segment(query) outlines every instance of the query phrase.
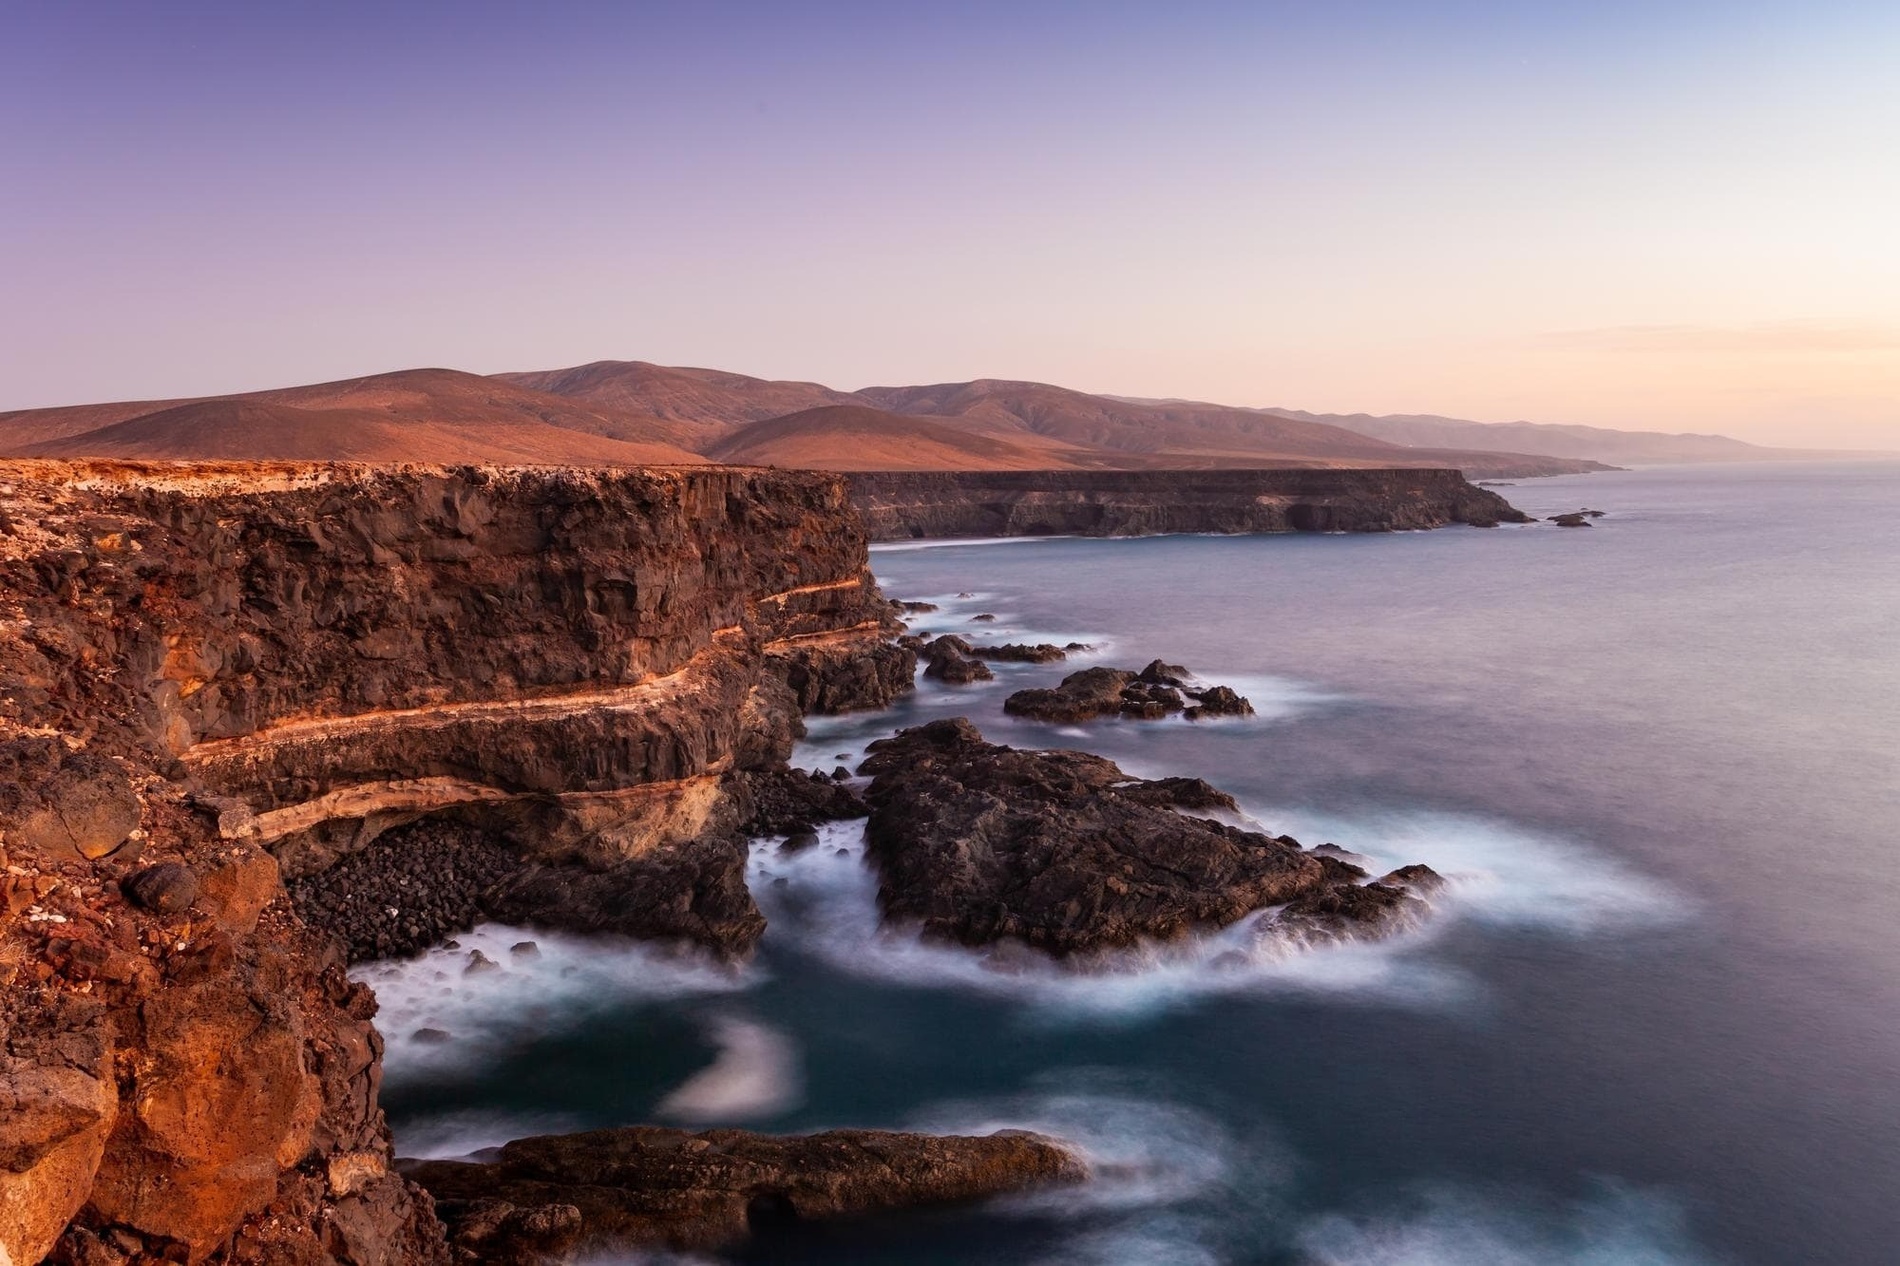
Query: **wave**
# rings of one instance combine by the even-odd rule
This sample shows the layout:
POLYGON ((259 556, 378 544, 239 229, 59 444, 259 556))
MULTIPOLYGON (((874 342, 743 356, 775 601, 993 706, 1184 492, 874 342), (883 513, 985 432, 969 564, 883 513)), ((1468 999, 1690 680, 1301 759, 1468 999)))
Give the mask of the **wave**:
POLYGON ((718 1016, 710 1023, 711 1034, 719 1050, 713 1063, 670 1092, 657 1106, 659 1117, 695 1126, 750 1120, 775 1115, 797 1105, 802 1096, 802 1076, 797 1048, 789 1037, 761 1023, 732 1016, 718 1016))
POLYGON ((1368 860, 1374 873, 1421 861, 1454 882, 1449 894, 1450 913, 1489 925, 1575 936, 1668 925, 1692 917, 1693 909, 1684 894, 1584 842, 1541 833, 1498 818, 1431 811, 1391 809, 1344 815, 1297 807, 1250 810, 1249 815, 1310 844, 1337 839, 1368 860))
POLYGON ((1053 1085, 1010 1098, 934 1105, 905 1122, 905 1128, 937 1133, 984 1135, 1007 1129, 1029 1130, 1063 1140, 1089 1164, 1090 1180, 1084 1186, 1010 1197, 997 1203, 998 1210, 1026 1213, 1143 1209, 1180 1203, 1220 1188, 1236 1170, 1236 1147, 1221 1125, 1206 1114, 1166 1100, 1143 1097, 1116 1083, 1112 1076, 1083 1070, 1066 1074, 1070 1085, 1053 1085))
POLYGON ((1084 539, 1054 535, 1026 535, 1018 536, 983 538, 939 538, 886 542, 872 542, 868 548, 873 555, 883 553, 904 553, 926 550, 965 547, 983 547, 1073 539, 1084 539))
POLYGON ((1302 944, 1279 931, 1269 910, 1212 933, 1093 957, 1083 966, 1062 964, 1016 946, 979 950, 924 941, 913 933, 882 926, 876 901, 877 877, 865 855, 863 822, 829 823, 820 828, 820 844, 791 857, 779 853, 776 839, 754 841, 748 879, 771 924, 767 942, 811 955, 851 974, 918 986, 964 988, 1035 1003, 1034 1023, 1061 1023, 1077 1017, 1138 1017, 1204 997, 1238 992, 1287 993, 1425 1007, 1467 1004, 1482 996, 1482 986, 1468 971, 1428 952, 1446 930, 1462 922, 1575 937, 1669 925, 1691 916, 1683 898, 1665 885, 1579 842, 1549 837, 1503 821, 1437 812, 1399 811, 1349 818, 1297 810, 1243 815, 1240 823, 1261 830, 1261 818, 1308 841, 1349 840, 1355 857, 1374 875, 1416 861, 1429 865, 1448 880, 1423 924, 1379 940, 1302 944))
POLYGON ((1406 952, 1431 935, 1430 928, 1380 941, 1329 944, 1322 949, 1307 949, 1276 932, 1269 917, 1246 919, 1216 933, 1095 957, 1084 971, 1010 946, 988 952, 926 942, 910 932, 880 927, 875 874, 864 858, 863 822, 823 824, 818 844, 789 857, 779 853, 775 837, 753 842, 748 880, 769 921, 767 945, 809 954, 849 974, 916 986, 965 988, 1033 1002, 1032 1023, 1060 1023, 1079 1018, 1137 1017, 1202 997, 1245 990, 1326 994, 1435 1005, 1468 995, 1471 985, 1459 974, 1406 952))
POLYGON ((602 1011, 675 998, 728 993, 747 988, 759 978, 755 969, 738 974, 710 959, 614 937, 582 937, 486 923, 456 938, 457 949, 439 946, 414 959, 378 961, 357 966, 350 975, 374 988, 379 1004, 378 1025, 386 1039, 385 1074, 394 1083, 433 1080, 473 1073, 509 1049, 556 1030, 576 1027, 602 1011))
POLYGON ((578 1119, 564 1114, 527 1114, 475 1109, 406 1120, 396 1131, 396 1151, 401 1157, 421 1159, 461 1159, 517 1139, 547 1134, 571 1132, 585 1127, 578 1119))
POLYGON ((1693 1243, 1679 1207, 1659 1196, 1607 1182, 1587 1198, 1559 1206, 1525 1192, 1491 1193, 1440 1187, 1428 1190, 1412 1202, 1422 1206, 1401 1214, 1358 1217, 1336 1214, 1312 1220, 1300 1233, 1298 1246, 1312 1266, 1657 1266, 1690 1266, 1710 1260, 1693 1243))

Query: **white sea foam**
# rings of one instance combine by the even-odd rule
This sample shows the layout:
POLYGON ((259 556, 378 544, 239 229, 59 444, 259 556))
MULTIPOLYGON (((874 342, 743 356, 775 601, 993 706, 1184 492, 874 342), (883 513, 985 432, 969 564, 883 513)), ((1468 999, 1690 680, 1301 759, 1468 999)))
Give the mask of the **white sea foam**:
POLYGON ((1134 1017, 1202 996, 1246 990, 1361 996, 1421 1005, 1442 1003, 1465 995, 1471 986, 1463 976, 1409 952, 1430 935, 1429 928, 1378 942, 1351 942, 1307 950, 1274 930, 1269 916, 1246 919, 1213 934, 1096 957, 1083 968, 1058 964, 1033 951, 1005 947, 989 953, 924 942, 910 932, 880 927, 875 876, 864 860, 863 823, 830 823, 819 827, 820 843, 790 857, 779 853, 776 838, 754 842, 748 880, 770 923, 769 940, 813 955, 848 973, 914 985, 971 989, 1034 1001, 1036 1021, 1058 1023, 1079 1017, 1134 1017))
POLYGON ((387 1042, 386 1070, 391 1080, 437 1079, 480 1067, 507 1049, 556 1029, 573 1028, 600 1011, 671 998, 727 993, 748 987, 758 973, 735 973, 706 958, 668 952, 616 937, 584 938, 486 923, 456 938, 460 948, 437 947, 414 959, 361 964, 350 974, 374 988, 379 1004, 378 1024, 387 1042), (472 957, 477 951, 493 966, 480 966, 472 957), (515 952, 515 947, 532 941, 533 951, 515 952))
POLYGON ((1034 535, 990 538, 936 538, 904 541, 874 542, 868 546, 870 553, 902 553, 933 549, 968 547, 982 547, 1017 544, 1072 538, 1052 535, 1034 535))
POLYGON ((1111 1085, 1090 1086, 1088 1073, 1070 1074, 1079 1084, 1002 1099, 938 1104, 915 1116, 906 1127, 935 1133, 983 1135, 1010 1128, 1046 1134, 1067 1143, 1089 1166, 1090 1180, 1084 1186, 1021 1194, 998 1203, 998 1209, 1035 1213, 1141 1209, 1177 1204, 1208 1192, 1226 1181, 1234 1167, 1234 1148, 1220 1124, 1204 1114, 1181 1105, 1139 1097, 1111 1085))
POLYGON ((981 951, 923 941, 912 932, 880 926, 875 873, 865 860, 862 823, 825 824, 819 845, 791 857, 779 854, 776 839, 754 842, 749 873, 753 889, 771 922, 770 938, 854 974, 915 985, 972 989, 1035 1002, 1037 1022, 1063 1022, 1083 1016, 1137 1016, 1209 995, 1247 991, 1291 993, 1418 1006, 1465 1004, 1482 995, 1475 977, 1429 952, 1434 941, 1460 920, 1572 937, 1666 925, 1686 917, 1683 899, 1664 885, 1581 842, 1540 835, 1505 821, 1417 810, 1345 818, 1295 809, 1241 816, 1242 824, 1293 833, 1309 844, 1340 840, 1373 874, 1421 861, 1449 880, 1422 925, 1379 940, 1303 944, 1285 935, 1267 911, 1211 933, 1094 957, 1084 965, 1060 964, 1018 946, 981 951))
POLYGON ((577 1119, 562 1114, 519 1114, 496 1110, 466 1110, 405 1121, 398 1134, 395 1147, 401 1156, 424 1159, 457 1159, 517 1139, 546 1134, 570 1132, 583 1127, 577 1119))
POLYGON ((1194 1266, 1229 1260, 1217 1247, 1227 1236, 1213 1211, 1247 1207, 1249 1224, 1272 1225, 1282 1222, 1278 1209, 1292 1169, 1289 1157, 1272 1141, 1252 1132, 1244 1147, 1231 1136, 1220 1121, 1202 1111, 1145 1094, 1121 1076, 1104 1070, 1073 1070, 1057 1075, 1054 1084, 1006 1099, 940 1105, 913 1118, 912 1127, 950 1133, 985 1133, 1004 1128, 1031 1129, 1066 1141, 1090 1167, 1088 1183, 1009 1197, 990 1206, 996 1214, 1068 1223, 1061 1248, 1039 1260, 1039 1266, 1133 1263, 1194 1266))
POLYGON ((1494 925, 1574 935, 1670 924, 1691 913, 1684 895, 1582 841, 1546 835, 1500 819, 1429 811, 1397 810, 1342 816, 1295 807, 1257 810, 1251 815, 1311 845, 1331 840, 1369 859, 1374 872, 1421 861, 1454 882, 1445 902, 1451 914, 1494 925))
POLYGON ((659 1116, 694 1126, 749 1120, 773 1115, 798 1104, 802 1094, 802 1076, 797 1049, 789 1037, 759 1022, 732 1016, 718 1016, 709 1025, 719 1051, 714 1061, 666 1096, 657 1107, 659 1116))
POLYGON ((1317 1266, 1687 1266, 1708 1261, 1688 1236, 1680 1211, 1666 1199, 1616 1186, 1606 1186, 1593 1197, 1559 1208, 1519 1192, 1500 1197, 1448 1189, 1427 1192, 1423 1209, 1405 1215, 1358 1218, 1334 1216, 1313 1220, 1299 1236, 1299 1246, 1317 1266))

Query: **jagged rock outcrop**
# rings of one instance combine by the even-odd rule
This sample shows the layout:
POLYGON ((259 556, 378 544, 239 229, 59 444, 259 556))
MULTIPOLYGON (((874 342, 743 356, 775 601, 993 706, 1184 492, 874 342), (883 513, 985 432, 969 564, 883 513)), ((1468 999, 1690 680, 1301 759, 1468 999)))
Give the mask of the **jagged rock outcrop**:
POLYGON ((1134 780, 1108 759, 1083 752, 1021 750, 987 743, 969 720, 954 718, 916 727, 871 745, 859 772, 871 775, 866 847, 880 874, 879 900, 886 919, 934 938, 975 946, 1016 941, 1058 957, 1094 954, 1229 925, 1265 907, 1286 904, 1287 931, 1298 939, 1384 935, 1416 920, 1437 877, 1420 865, 1366 885, 1367 872, 1335 856, 1303 850, 1296 840, 1249 831, 1189 812, 1232 808, 1234 802, 1199 779, 1134 780))
POLYGON ((889 641, 896 622, 866 570, 865 538, 835 477, 782 472, 9 462, 0 465, 0 1141, 0 1260, 86 1262, 435 1263, 449 1253, 427 1195, 390 1169, 372 996, 344 975, 344 948, 410 949, 504 900, 522 918, 692 940, 742 955, 763 925, 743 885, 739 822, 755 811, 744 778, 781 770, 804 711, 879 705, 909 685, 914 657, 889 641), (330 880, 376 888, 444 855, 468 863, 468 875, 439 891, 383 892, 367 911, 350 908, 330 880))
POLYGON ((1496 493, 1470 484, 1458 471, 1443 469, 1273 469, 1269 470, 882 472, 849 475, 851 495, 873 539, 1042 535, 1126 536, 1165 533, 1272 533, 1302 531, 1386 531, 1530 521, 1496 493))
POLYGON ((1156 660, 1140 671, 1097 666, 1068 675, 1054 688, 1030 688, 1012 693, 1003 704, 1009 714, 1052 723, 1073 724, 1107 715, 1152 720, 1178 711, 1191 720, 1227 716, 1252 716, 1252 703, 1227 686, 1197 686, 1187 669, 1156 660))
POLYGON ((658 1246, 679 1250, 715 1250, 785 1226, 920 1206, 966 1201, 1081 1180, 1087 1171, 1077 1157, 1052 1139, 1017 1130, 976 1137, 852 1130, 776 1138, 732 1129, 694 1133, 657 1127, 634 1127, 510 1141, 492 1162, 406 1162, 406 1173, 431 1191, 450 1229, 451 1242, 470 1261, 530 1264, 571 1260, 570 1254, 658 1246))

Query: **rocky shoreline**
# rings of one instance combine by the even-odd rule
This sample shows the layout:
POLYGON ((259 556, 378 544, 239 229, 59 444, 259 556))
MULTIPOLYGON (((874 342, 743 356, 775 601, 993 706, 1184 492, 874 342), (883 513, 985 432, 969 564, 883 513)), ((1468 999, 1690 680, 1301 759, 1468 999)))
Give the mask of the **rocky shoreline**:
MULTIPOLYGON (((750 957, 767 925, 745 881, 749 838, 809 847, 821 822, 864 817, 885 925, 970 947, 1018 947, 1065 963, 1257 919, 1265 932, 1301 941, 1387 935, 1421 918, 1438 877, 1411 866, 1376 880, 1341 856, 1235 825, 1235 802, 1199 779, 1134 780, 1100 756, 999 747, 963 718, 908 729, 873 745, 856 771, 800 772, 787 764, 806 715, 886 706, 924 671, 946 682, 977 679, 993 663, 1053 664, 1086 647, 911 638, 868 574, 865 533, 837 477, 768 471, 613 472, 490 468, 0 464, 0 803, 0 1261, 93 1265, 204 1260, 318 1266, 561 1261, 606 1245, 727 1245, 776 1220, 832 1218, 1081 1180, 1084 1168, 1059 1142, 1020 1134, 964 1138, 849 1131, 795 1138, 640 1127, 511 1143, 495 1158, 398 1165, 379 1103, 382 1049, 372 994, 345 974, 348 963, 418 953, 484 920, 678 945, 735 965, 750 957)), ((1008 712, 1045 718, 1245 715, 1246 700, 1158 661, 1139 671, 1094 667, 1008 699, 1008 712)))

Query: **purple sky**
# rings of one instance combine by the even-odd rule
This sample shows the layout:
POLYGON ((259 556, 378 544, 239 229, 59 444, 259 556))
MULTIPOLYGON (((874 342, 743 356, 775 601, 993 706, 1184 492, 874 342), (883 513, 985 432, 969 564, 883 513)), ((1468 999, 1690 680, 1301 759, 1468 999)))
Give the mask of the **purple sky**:
POLYGON ((1900 447, 1900 5, 1883 4, 1119 3, 550 5, 87 4, 10 5, 0 24, 0 408, 246 389, 435 363, 485 372, 627 357, 859 385, 990 376, 1032 378, 1095 390, 1331 410, 1414 411, 1730 433, 1771 442, 1900 447))

